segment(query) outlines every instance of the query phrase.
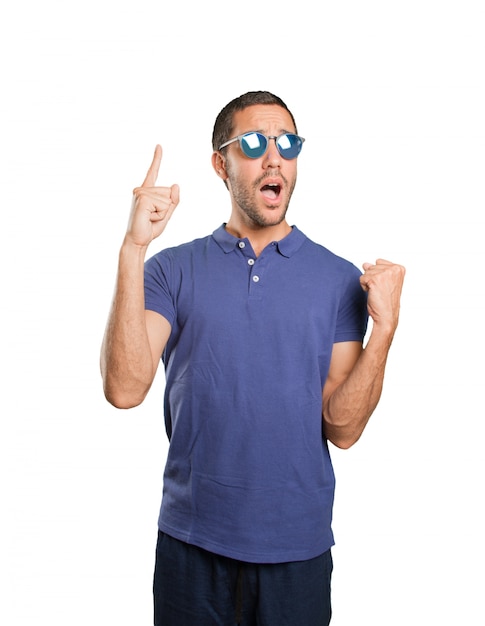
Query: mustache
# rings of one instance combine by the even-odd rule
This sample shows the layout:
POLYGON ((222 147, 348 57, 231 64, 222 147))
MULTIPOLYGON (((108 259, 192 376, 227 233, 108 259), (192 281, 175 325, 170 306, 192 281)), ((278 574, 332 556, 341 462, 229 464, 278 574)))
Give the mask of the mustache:
POLYGON ((279 178, 283 181, 286 186, 288 183, 287 179, 282 175, 280 171, 276 170, 274 172, 268 171, 266 172, 255 181, 255 186, 260 186, 266 179, 271 178, 279 178))

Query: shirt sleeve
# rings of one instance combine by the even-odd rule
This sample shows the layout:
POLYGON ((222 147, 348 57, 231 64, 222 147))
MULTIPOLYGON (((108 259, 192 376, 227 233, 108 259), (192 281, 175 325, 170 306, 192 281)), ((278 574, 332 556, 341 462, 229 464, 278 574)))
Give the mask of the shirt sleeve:
POLYGON ((338 313, 334 343, 349 341, 363 341, 367 328, 368 321, 367 298, 367 294, 362 288, 360 284, 360 279, 361 273, 356 267, 352 265, 343 286, 338 313))
POLYGON ((175 308, 171 285, 172 268, 169 256, 159 252, 158 254, 145 261, 144 279, 145 309, 157 312, 167 319, 172 326, 175 319, 175 308))

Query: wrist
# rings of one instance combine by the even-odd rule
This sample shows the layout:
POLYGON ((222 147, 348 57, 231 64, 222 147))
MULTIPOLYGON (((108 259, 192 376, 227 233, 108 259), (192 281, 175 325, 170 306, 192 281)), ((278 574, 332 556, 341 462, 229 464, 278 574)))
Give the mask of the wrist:
POLYGON ((137 257, 141 257, 145 258, 148 247, 148 244, 140 244, 132 240, 129 235, 125 235, 125 237, 122 243, 120 250, 120 255, 127 256, 137 257))
POLYGON ((371 331, 367 342, 367 346, 371 344, 376 348, 379 346, 383 347, 386 351, 389 349, 392 343, 396 328, 396 326, 391 324, 387 324, 382 322, 377 323, 373 320, 371 331))

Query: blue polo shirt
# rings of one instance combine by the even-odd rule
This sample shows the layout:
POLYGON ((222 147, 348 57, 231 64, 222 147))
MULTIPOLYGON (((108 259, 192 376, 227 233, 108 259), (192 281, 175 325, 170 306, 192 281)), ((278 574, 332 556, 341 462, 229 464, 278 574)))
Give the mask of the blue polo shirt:
POLYGON ((161 314, 171 323, 172 332, 162 358, 166 372, 164 408, 166 428, 170 441, 158 527, 171 536, 219 554, 250 562, 269 563, 305 560, 321 554, 334 544, 331 526, 335 480, 327 444, 322 434, 322 391, 327 375, 334 342, 363 341, 367 323, 366 295, 359 284, 360 270, 307 237, 295 227, 283 240, 269 244, 257 258, 248 239, 239 239, 227 233, 223 225, 210 236, 159 252, 145 263, 145 307, 161 314))

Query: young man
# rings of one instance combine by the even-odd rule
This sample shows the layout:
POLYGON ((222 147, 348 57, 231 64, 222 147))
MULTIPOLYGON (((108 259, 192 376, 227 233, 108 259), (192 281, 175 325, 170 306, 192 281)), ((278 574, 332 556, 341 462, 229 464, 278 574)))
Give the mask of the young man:
POLYGON ((117 407, 128 408, 140 404, 148 393, 161 358, 166 370, 165 421, 170 443, 164 479, 154 580, 155 625, 170 626, 257 625, 274 626, 328 626, 331 616, 330 590, 334 477, 327 442, 346 449, 358 441, 381 395, 387 356, 398 321, 404 267, 384 260, 363 264, 364 272, 309 239, 285 218, 297 176, 297 158, 305 139, 298 136, 294 118, 283 101, 269 92, 249 92, 230 102, 219 114, 214 125, 212 165, 228 189, 232 207, 229 220, 207 237, 159 252, 145 262, 146 250, 151 241, 162 234, 179 200, 179 186, 156 187, 162 152, 158 145, 143 185, 135 189, 129 225, 120 252, 116 291, 102 348, 101 365, 106 399, 117 407), (364 350, 363 343, 369 313, 374 323, 364 350))

